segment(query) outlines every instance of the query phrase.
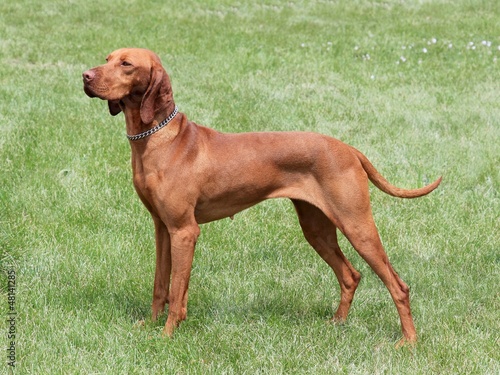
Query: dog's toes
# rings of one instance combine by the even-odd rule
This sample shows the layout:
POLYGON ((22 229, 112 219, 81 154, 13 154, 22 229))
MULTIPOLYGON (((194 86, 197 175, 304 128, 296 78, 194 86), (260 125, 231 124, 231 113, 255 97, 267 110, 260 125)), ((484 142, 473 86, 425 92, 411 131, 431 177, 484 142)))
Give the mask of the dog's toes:
POLYGON ((409 339, 407 338, 403 338, 397 342, 395 346, 396 349, 408 348, 411 349, 416 345, 416 338, 409 339))
POLYGON ((330 322, 335 324, 339 324, 341 325, 345 323, 347 319, 345 318, 347 317, 340 316, 336 314, 330 319, 330 322))
POLYGON ((162 332, 162 336, 165 338, 173 338, 173 336, 175 328, 170 325, 166 324, 162 332))

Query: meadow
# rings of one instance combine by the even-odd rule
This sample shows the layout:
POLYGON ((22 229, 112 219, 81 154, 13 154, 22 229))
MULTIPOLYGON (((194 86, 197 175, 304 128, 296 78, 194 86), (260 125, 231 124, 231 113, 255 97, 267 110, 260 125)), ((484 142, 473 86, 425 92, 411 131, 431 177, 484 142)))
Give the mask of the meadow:
POLYGON ((0 3, 0 358, 0 373, 31 374, 500 374, 500 100, 500 2, 492 0, 319 0, 207 1, 21 0, 0 3), (344 238, 340 238, 343 251, 363 276, 345 325, 329 324, 340 295, 335 275, 304 240, 290 201, 270 200, 228 219, 202 226, 191 277, 188 318, 170 340, 161 336, 166 317, 153 324, 150 315, 155 258, 153 224, 132 187, 129 147, 122 114, 111 118, 105 102, 87 97, 82 90, 82 71, 103 63, 108 52, 127 46, 148 48, 158 53, 171 77, 177 106, 193 121, 226 132, 281 130, 306 130, 331 135, 361 150, 389 181, 404 188, 420 187, 443 175, 442 185, 430 195, 416 200, 393 199, 371 186, 372 206, 383 243, 395 269, 411 289, 411 303, 419 340, 415 347, 394 348, 401 335, 397 313, 387 289, 344 238), (8 356, 14 342, 14 361, 8 356))

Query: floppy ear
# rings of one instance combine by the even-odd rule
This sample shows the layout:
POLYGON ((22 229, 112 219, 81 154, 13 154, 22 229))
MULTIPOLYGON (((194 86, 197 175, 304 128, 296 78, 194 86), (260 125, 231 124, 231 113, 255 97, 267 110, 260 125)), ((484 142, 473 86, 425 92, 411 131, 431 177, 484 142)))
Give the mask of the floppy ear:
POLYGON ((155 111, 159 109, 169 101, 172 100, 170 80, 164 69, 160 66, 154 66, 151 71, 150 83, 143 97, 140 110, 141 119, 144 124, 150 124, 154 119, 155 111))
POLYGON ((118 101, 108 101, 108 105, 110 114, 113 116, 115 116, 121 112, 121 108, 118 101))

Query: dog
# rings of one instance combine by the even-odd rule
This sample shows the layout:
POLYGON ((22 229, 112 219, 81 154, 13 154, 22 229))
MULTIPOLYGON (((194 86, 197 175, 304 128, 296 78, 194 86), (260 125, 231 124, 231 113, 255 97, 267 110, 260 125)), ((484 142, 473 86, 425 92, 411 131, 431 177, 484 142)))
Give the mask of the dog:
POLYGON ((153 322, 163 312, 168 302, 168 316, 162 333, 170 337, 187 315, 188 287, 196 242, 200 232, 200 224, 229 217, 264 200, 272 198, 289 198, 293 203, 305 238, 335 273, 341 288, 340 302, 332 321, 345 321, 361 276, 343 254, 337 242, 337 229, 346 236, 354 248, 380 278, 388 289, 399 313, 403 337, 400 344, 417 342, 417 335, 410 309, 409 289, 391 265, 382 245, 371 211, 368 181, 387 194, 403 198, 414 198, 428 194, 439 186, 441 177, 425 187, 414 189, 401 189, 390 184, 360 151, 332 137, 310 132, 274 132, 222 133, 189 121, 186 115, 178 110, 174 100, 170 79, 157 55, 147 49, 123 48, 109 54, 105 64, 83 72, 84 91, 87 95, 108 101, 110 115, 124 114, 132 156, 133 183, 139 197, 153 218, 156 241, 156 266, 153 291, 152 312, 153 322))

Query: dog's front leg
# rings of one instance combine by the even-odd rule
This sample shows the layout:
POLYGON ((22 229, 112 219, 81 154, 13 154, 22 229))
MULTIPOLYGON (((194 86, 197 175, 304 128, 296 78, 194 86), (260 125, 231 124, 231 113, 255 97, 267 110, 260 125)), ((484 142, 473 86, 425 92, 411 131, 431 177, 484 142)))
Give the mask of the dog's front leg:
POLYGON ((153 215, 153 219, 155 227, 156 249, 156 266, 154 283, 152 309, 152 320, 155 321, 160 314, 164 311, 165 306, 169 301, 169 287, 171 271, 171 255, 170 244, 171 246, 170 236, 166 227, 159 217, 153 215))
POLYGON ((172 281, 169 296, 169 301, 168 318, 162 333, 168 336, 172 336, 175 329, 181 321, 185 320, 187 315, 187 310, 188 288, 195 247, 200 230, 197 224, 191 224, 183 227, 170 233, 171 243, 172 281))

